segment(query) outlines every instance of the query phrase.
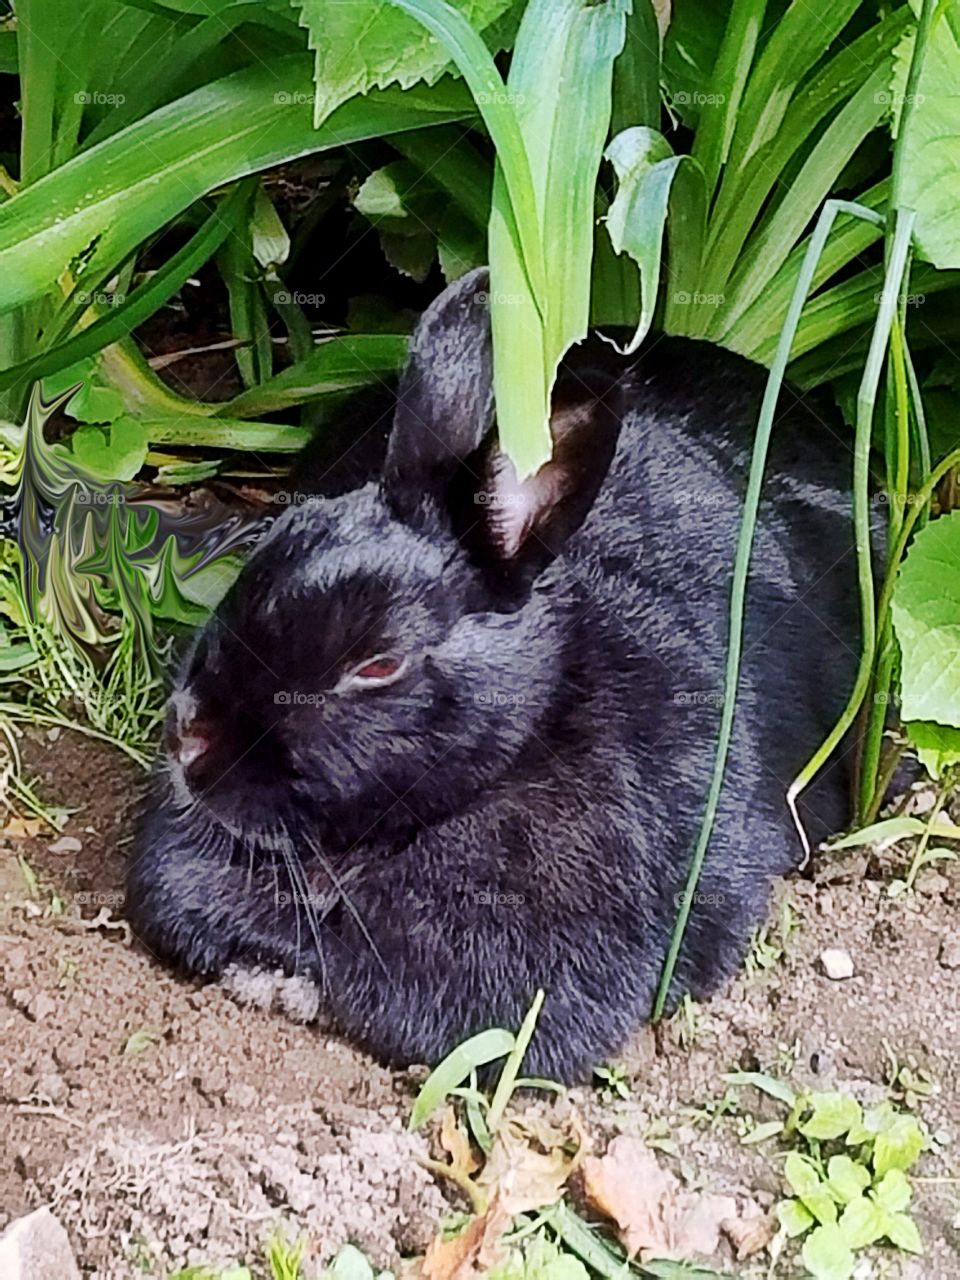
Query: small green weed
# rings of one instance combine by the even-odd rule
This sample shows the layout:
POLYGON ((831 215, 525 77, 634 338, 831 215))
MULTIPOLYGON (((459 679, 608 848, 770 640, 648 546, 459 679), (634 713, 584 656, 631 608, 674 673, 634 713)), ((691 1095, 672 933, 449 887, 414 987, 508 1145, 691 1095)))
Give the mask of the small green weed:
POLYGON ((866 1110, 853 1097, 838 1092, 796 1093, 783 1082, 759 1073, 737 1073, 723 1078, 735 1087, 753 1085, 790 1109, 785 1119, 756 1127, 770 1137, 780 1134, 791 1146, 785 1153, 784 1176, 792 1194, 776 1206, 784 1236, 802 1241, 802 1261, 814 1280, 846 1280, 853 1275, 859 1251, 873 1244, 887 1243, 917 1255, 923 1252, 920 1234, 908 1211, 913 1192, 907 1173, 929 1143, 916 1117, 886 1101, 866 1110))

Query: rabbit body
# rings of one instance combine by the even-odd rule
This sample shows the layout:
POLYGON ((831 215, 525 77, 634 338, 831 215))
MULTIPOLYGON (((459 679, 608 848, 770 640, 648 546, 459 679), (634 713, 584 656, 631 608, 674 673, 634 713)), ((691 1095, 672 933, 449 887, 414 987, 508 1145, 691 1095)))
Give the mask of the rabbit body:
MULTIPOLYGON (((555 460, 524 485, 497 449, 491 416, 489 339, 479 276, 461 281, 427 311, 415 336, 382 476, 338 497, 323 496, 326 467, 307 457, 297 500, 274 524, 184 661, 168 711, 170 748, 158 771, 128 875, 128 911, 137 933, 152 950, 195 973, 218 975, 230 963, 277 967, 315 979, 327 1018, 346 1036, 390 1062, 435 1061, 467 1035, 493 1025, 516 1028, 539 987, 547 997, 525 1069, 532 1073, 577 1080, 615 1053, 649 1014, 679 905, 710 776, 720 715, 731 569, 764 372, 731 355, 691 340, 659 339, 635 362, 587 348, 568 359, 554 402, 555 460)), ((781 415, 759 523, 749 590, 743 673, 726 784, 673 987, 702 998, 733 970, 766 911, 772 878, 796 865, 800 851, 783 795, 843 704, 857 656, 854 572, 844 445, 802 404, 781 415)), ((843 766, 831 769, 807 817, 818 835, 843 823, 843 766)))

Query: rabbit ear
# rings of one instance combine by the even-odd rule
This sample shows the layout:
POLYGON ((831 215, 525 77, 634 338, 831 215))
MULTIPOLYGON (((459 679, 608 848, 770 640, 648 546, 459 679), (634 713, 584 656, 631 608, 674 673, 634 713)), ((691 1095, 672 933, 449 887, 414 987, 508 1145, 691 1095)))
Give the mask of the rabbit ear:
POLYGON ((581 356, 563 365, 554 390, 550 428, 554 443, 552 457, 535 474, 520 482, 513 464, 499 446, 495 432, 455 476, 448 495, 455 529, 479 562, 494 570, 494 579, 508 586, 526 586, 560 551, 567 538, 583 523, 607 474, 617 444, 622 418, 622 394, 615 374, 597 365, 587 364, 581 356))
POLYGON ((489 314, 487 305, 488 269, 479 268, 462 277, 438 296, 424 312, 412 337, 408 362, 399 387, 397 407, 383 471, 382 489, 396 515, 407 522, 417 523, 435 511, 459 465, 478 448, 493 424, 492 357, 489 314))

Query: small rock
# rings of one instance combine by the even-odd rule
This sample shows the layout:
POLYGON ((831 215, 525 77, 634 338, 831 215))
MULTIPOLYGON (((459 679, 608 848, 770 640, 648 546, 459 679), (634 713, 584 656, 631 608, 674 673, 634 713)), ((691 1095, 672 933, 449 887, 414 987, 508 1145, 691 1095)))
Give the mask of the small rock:
POLYGON ((960 969, 960 932, 954 932, 943 937, 939 951, 939 963, 943 968, 952 970, 960 969))
POLYGON ((26 1011, 29 1017, 38 1023, 54 1012, 57 1007, 57 1002, 46 992, 40 991, 28 1003, 26 1011))
POLYGON ((48 846, 48 851, 54 855, 80 852, 83 846, 81 841, 75 837, 65 835, 56 840, 48 846))
POLYGON ((827 948, 820 953, 820 961, 825 975, 830 979, 836 981, 848 979, 854 975, 854 967, 852 958, 846 950, 839 948, 827 948))
POLYGON ((255 1105, 258 1097, 256 1089, 251 1084, 237 1084, 227 1088, 224 1094, 224 1100, 227 1105, 239 1109, 249 1109, 255 1105))
POLYGON ((53 1051, 55 1061, 59 1067, 68 1070, 75 1070, 83 1066, 87 1056, 83 1044, 77 1041, 58 1044, 53 1051))
POLYGON ((11 1223, 0 1238, 0 1275, 5 1280, 81 1280, 65 1228, 45 1206, 11 1223))

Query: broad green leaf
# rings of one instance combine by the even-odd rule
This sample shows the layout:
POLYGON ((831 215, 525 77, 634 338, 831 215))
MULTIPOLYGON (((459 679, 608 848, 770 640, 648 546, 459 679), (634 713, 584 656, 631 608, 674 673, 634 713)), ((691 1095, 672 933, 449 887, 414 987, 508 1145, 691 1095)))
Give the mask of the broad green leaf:
MULTIPOLYGON (((315 51, 315 122, 319 128, 336 108, 355 95, 396 84, 406 89, 421 80, 433 85, 450 63, 451 52, 415 19, 385 0, 293 0, 300 13, 300 21, 309 33, 309 47, 315 51)), ((510 8, 511 0, 455 0, 452 6, 461 13, 476 31, 481 32, 510 8)))
POLYGON ((543 260, 550 265, 549 283, 538 290, 526 246, 519 241, 514 223, 520 219, 509 183, 510 164, 499 148, 489 235, 491 278, 491 319, 494 343, 494 384, 500 439, 522 479, 534 472, 551 456, 552 444, 549 428, 550 394, 560 360, 570 346, 586 335, 589 319, 594 230, 595 186, 610 120, 612 67, 625 39, 625 0, 532 0, 525 10, 515 48, 508 81, 531 173, 533 210, 540 223, 543 260))
POLYGON ((869 1172, 865 1166, 856 1162, 846 1154, 838 1154, 831 1157, 828 1163, 828 1177, 831 1187, 842 1202, 848 1203, 860 1198, 863 1192, 869 1185, 871 1180, 869 1172))
POLYGON ((841 1233, 850 1249, 855 1250, 865 1248, 884 1237, 887 1214, 872 1198, 859 1194, 855 1199, 851 1200, 841 1214, 838 1225, 841 1233))
POLYGON ((873 1164, 875 1175, 881 1177, 892 1170, 907 1170, 914 1164, 924 1150, 926 1143, 923 1133, 915 1117, 911 1115, 899 1115, 877 1135, 873 1150, 873 1164))
POLYGON ((796 1094, 789 1084, 765 1073, 759 1072, 734 1072, 722 1074, 721 1079, 725 1082, 735 1086, 752 1086, 790 1107, 794 1106, 796 1102, 796 1094))
POLYGON ((342 1246, 324 1273, 324 1277, 328 1280, 374 1280, 375 1274, 373 1267, 360 1249, 350 1243, 342 1246))
POLYGON ((923 1252, 923 1244, 917 1227, 913 1220, 904 1214, 889 1214, 885 1221, 885 1235, 896 1247, 920 1256, 923 1252))
POLYGON ((855 1098, 839 1093, 822 1093, 811 1095, 810 1102, 812 1114, 807 1120, 797 1126, 799 1130, 808 1139, 827 1140, 838 1138, 860 1122, 862 1117, 862 1108, 855 1098))
POLYGON ((892 1213, 901 1212, 906 1209, 912 1199, 912 1190, 909 1180, 904 1172, 898 1168, 893 1168, 886 1173, 874 1189, 874 1194, 878 1202, 883 1208, 892 1213))
POLYGON ((309 66, 303 56, 290 56, 235 73, 184 96, 80 155, 0 205, 0 313, 46 292, 71 262, 78 263, 94 251, 98 262, 119 263, 142 242, 211 190, 242 177, 317 151, 432 123, 444 123, 473 114, 463 87, 448 81, 429 90, 389 91, 355 99, 339 109, 319 131, 312 126, 309 66))
MULTIPOLYGON (((960 177, 955 160, 960 143, 960 2, 949 0, 938 8, 939 19, 934 22, 927 45, 915 99, 905 120, 901 142, 903 161, 901 201, 916 211, 915 242, 921 255, 941 268, 960 267, 960 228, 955 214, 960 196, 960 177)), ((899 74, 892 80, 887 100, 899 108, 906 83, 904 69, 912 52, 912 40, 898 51, 899 74)))
POLYGON ((298 453, 308 443, 314 433, 310 429, 286 425, 217 417, 172 417, 166 418, 140 418, 145 435, 152 445, 173 445, 192 448, 208 448, 231 452, 238 451, 298 453))
POLYGON ((76 385, 80 387, 64 408, 70 416, 83 423, 109 423, 124 412, 123 398, 116 390, 103 381, 96 358, 88 357, 42 379, 44 398, 49 402, 76 385))
POLYGON ((779 1222, 788 1237, 794 1238, 802 1234, 815 1224, 816 1219, 799 1199, 788 1199, 777 1204, 776 1210, 779 1222))
POLYGON ((802 1250, 802 1259, 810 1274, 816 1280, 848 1280, 853 1273, 855 1262, 854 1256, 838 1225, 831 1223, 816 1227, 805 1240, 802 1250))
POLYGON ((433 1070, 423 1085, 413 1106, 408 1127, 411 1132, 418 1130, 442 1104, 447 1095, 469 1078, 472 1071, 488 1063, 507 1056, 516 1045, 516 1037, 505 1029, 493 1028, 478 1034, 461 1043, 433 1070))
POLYGON ((784 1174, 790 1187, 814 1217, 821 1223, 835 1223, 837 1218, 836 1204, 828 1188, 821 1180, 818 1171, 810 1160, 797 1152, 789 1152, 785 1163, 784 1174))
MULTIPOLYGON (((702 242, 702 225, 705 197, 702 175, 695 161, 688 156, 674 156, 665 138, 653 128, 635 127, 618 134, 606 149, 605 157, 613 165, 619 186, 606 218, 606 227, 616 253, 627 252, 639 267, 641 283, 641 306, 639 319, 633 338, 623 352, 629 355, 640 346, 653 321, 659 284, 664 232, 674 182, 684 170, 691 175, 685 191, 688 215, 697 209, 701 236, 694 236, 692 252, 697 266, 702 242)), ((696 294, 670 299, 675 304, 695 304, 696 294)))
POLYGON ((82 426, 75 431, 70 441, 73 455, 84 471, 98 479, 124 481, 133 479, 144 464, 148 443, 143 424, 131 417, 120 417, 108 428, 82 426))
POLYGON ((960 728, 960 510, 933 520, 917 533, 899 572, 891 606, 895 633, 902 653, 901 690, 903 719, 908 722, 927 720, 960 728))
MULTIPOLYGON (((932 722, 912 721, 905 726, 910 739, 916 749, 919 760, 934 779, 941 779, 944 771, 960 762, 960 729, 941 725, 932 722)), ((960 828, 957 828, 956 838, 960 838, 960 828)))

